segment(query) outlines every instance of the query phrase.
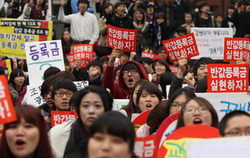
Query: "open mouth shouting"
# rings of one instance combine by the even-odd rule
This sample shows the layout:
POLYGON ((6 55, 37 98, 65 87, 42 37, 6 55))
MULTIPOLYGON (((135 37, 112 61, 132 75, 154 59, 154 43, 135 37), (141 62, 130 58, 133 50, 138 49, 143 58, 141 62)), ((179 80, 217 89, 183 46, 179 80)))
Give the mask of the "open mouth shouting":
POLYGON ((196 118, 193 120, 193 124, 202 124, 202 120, 200 118, 196 118))

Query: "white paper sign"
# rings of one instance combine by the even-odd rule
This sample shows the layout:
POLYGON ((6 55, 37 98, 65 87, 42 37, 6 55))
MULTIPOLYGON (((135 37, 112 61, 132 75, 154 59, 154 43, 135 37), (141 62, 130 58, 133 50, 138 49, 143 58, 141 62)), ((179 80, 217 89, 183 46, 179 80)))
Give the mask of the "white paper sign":
POLYGON ((4 4, 4 0, 0 0, 0 8, 1 10, 4 4))
POLYGON ((199 52, 200 55, 198 56, 193 57, 192 59, 198 59, 202 57, 211 57, 212 59, 223 60, 224 52, 224 38, 227 37, 233 37, 233 29, 231 28, 200 28, 194 27, 196 28, 191 28, 191 32, 194 33, 194 34, 199 52))
POLYGON ((212 139, 194 140, 190 140, 186 141, 186 154, 187 158, 243 158, 248 157, 250 154, 250 137, 234 137, 230 138, 216 138, 212 139))
POLYGON ((32 105, 35 107, 37 107, 43 104, 43 103, 47 103, 45 101, 40 94, 41 94, 41 86, 39 85, 28 85, 27 88, 27 95, 26 93, 27 99, 27 104, 32 105))
POLYGON ((113 108, 112 109, 113 111, 117 111, 123 107, 128 105, 129 101, 129 99, 114 99, 113 104, 113 108))
POLYGON ((29 81, 30 85, 41 85, 43 81, 43 74, 46 69, 52 66, 58 67, 61 71, 65 71, 64 62, 62 48, 60 40, 53 40, 55 41, 51 41, 33 42, 25 43, 25 47, 27 63, 29 72, 29 81))
MULTIPOLYGON (((169 98, 169 94, 170 86, 172 85, 166 85, 166 96, 163 97, 168 98, 169 98)), ((188 84, 182 84, 182 88, 188 87, 188 84)))
POLYGON ((219 119, 219 121, 228 113, 231 111, 236 110, 242 110, 247 112, 250 113, 250 96, 248 96, 246 92, 242 93, 196 93, 196 96, 202 97, 206 99, 212 104, 216 111, 218 115, 219 119))
POLYGON ((87 86, 89 86, 89 81, 73 81, 73 82, 76 86, 78 91, 85 88, 87 86))

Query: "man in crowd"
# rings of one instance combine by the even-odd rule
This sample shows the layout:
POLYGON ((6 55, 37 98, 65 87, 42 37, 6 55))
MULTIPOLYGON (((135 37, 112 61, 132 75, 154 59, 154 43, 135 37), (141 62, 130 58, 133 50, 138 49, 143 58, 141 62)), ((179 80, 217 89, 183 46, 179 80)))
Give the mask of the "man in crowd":
POLYGON ((87 0, 79 0, 78 2, 78 6, 79 12, 76 14, 71 14, 67 16, 65 16, 64 11, 64 0, 61 0, 61 6, 59 10, 58 20, 71 24, 71 36, 75 44, 80 44, 78 43, 87 44, 93 44, 95 43, 99 36, 99 29, 97 19, 93 14, 87 12, 87 10, 89 6, 89 1, 87 0))

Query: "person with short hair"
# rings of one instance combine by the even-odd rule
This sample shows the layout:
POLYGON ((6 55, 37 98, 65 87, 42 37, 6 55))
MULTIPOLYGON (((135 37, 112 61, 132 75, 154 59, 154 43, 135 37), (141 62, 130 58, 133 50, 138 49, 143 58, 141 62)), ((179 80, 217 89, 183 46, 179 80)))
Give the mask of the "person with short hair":
POLYGON ((250 114, 244 111, 240 110, 235 110, 226 114, 222 119, 219 124, 219 128, 220 134, 222 137, 227 137, 244 136, 250 136, 250 114))
POLYGON ((71 80, 67 79, 60 79, 60 80, 56 82, 53 86, 52 90, 51 91, 51 98, 53 102, 53 104, 50 110, 63 111, 69 111, 69 101, 72 96, 77 90, 76 86, 75 85, 71 80))
POLYGON ((134 29, 133 22, 132 24, 133 20, 132 17, 128 14, 125 13, 125 10, 126 6, 124 2, 120 1, 119 1, 115 3, 114 8, 114 14, 109 14, 107 19, 107 23, 113 26, 117 27, 130 29, 134 29))
POLYGON ((107 112, 102 115, 94 122, 90 128, 90 137, 88 143, 88 154, 89 158, 106 157, 108 154, 110 157, 123 158, 135 158, 134 149, 135 133, 134 128, 131 122, 124 116, 118 112, 116 111, 109 111, 111 112, 107 112), (112 140, 117 140, 115 141, 112 140))
POLYGON ((76 64, 76 66, 73 71, 73 73, 77 81, 81 81, 86 80, 84 81, 89 81, 89 85, 95 85, 102 86, 102 82, 103 66, 101 62, 97 60, 94 60, 88 63, 86 68, 80 69, 80 65, 76 64))
POLYGON ((197 8, 195 11, 196 11, 194 21, 195 27, 218 27, 216 23, 216 21, 213 15, 209 14, 210 8, 210 6, 208 2, 204 2, 200 5, 200 9, 197 8))
POLYGON ((51 129, 49 133, 50 135, 50 140, 52 148, 55 158, 68 157, 88 157, 87 146, 90 132, 90 128, 93 123, 100 116, 104 113, 112 110, 113 98, 106 90, 98 86, 89 86, 77 92, 77 96, 73 102, 75 106, 71 107, 76 111, 78 116, 77 120, 70 121, 56 126, 51 129))
POLYGON ((63 22, 71 24, 71 36, 74 42, 74 44, 81 44, 79 43, 86 44, 94 44, 98 38, 99 36, 99 28, 97 19, 95 15, 91 13, 87 12, 87 10, 89 6, 89 1, 87 0, 78 0, 78 4, 79 12, 75 14, 72 14, 65 16, 64 11, 64 0, 61 0, 61 4, 58 15, 58 20, 62 21, 63 22))
POLYGON ((218 116, 216 111, 209 101, 206 100, 206 99, 199 97, 195 97, 187 100, 187 102, 183 105, 182 105, 180 113, 178 119, 176 127, 176 129, 178 129, 185 126, 192 125, 200 124, 210 126, 217 128, 218 128, 218 116))
POLYGON ((39 108, 43 110, 45 112, 49 112, 49 108, 53 105, 53 102, 51 96, 51 92, 54 84, 61 79, 57 76, 53 75, 54 76, 51 76, 44 80, 44 81, 41 86, 41 91, 40 95, 42 96, 46 103, 43 104, 38 107, 39 108))

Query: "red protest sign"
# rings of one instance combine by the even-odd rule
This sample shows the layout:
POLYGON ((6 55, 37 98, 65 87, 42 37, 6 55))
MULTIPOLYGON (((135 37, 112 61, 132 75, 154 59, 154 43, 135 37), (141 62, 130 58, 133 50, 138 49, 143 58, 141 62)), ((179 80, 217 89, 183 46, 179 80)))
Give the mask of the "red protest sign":
POLYGON ((92 61, 93 59, 93 51, 94 49, 93 44, 76 44, 78 45, 73 45, 73 50, 74 60, 76 61, 77 59, 81 59, 82 63, 80 67, 80 68, 84 68, 88 65, 86 65, 86 61, 92 61))
POLYGON ((194 34, 192 33, 179 37, 163 41, 162 42, 165 50, 168 55, 171 62, 176 61, 182 56, 185 56, 187 60, 188 59, 195 56, 198 56, 199 54, 197 46, 194 35, 194 34))
POLYGON ((224 47, 224 61, 229 62, 236 62, 238 58, 242 58, 243 60, 244 61, 249 60, 250 47, 249 43, 249 39, 247 38, 225 38, 224 47))
POLYGON ((51 127, 53 127, 59 124, 61 124, 65 122, 71 121, 72 120, 76 120, 77 118, 77 112, 69 111, 51 111, 51 127))
POLYGON ((158 148, 156 144, 156 135, 152 135, 144 138, 136 138, 134 146, 134 151, 135 155, 139 158, 155 158, 157 155, 158 148))
POLYGON ((174 132, 176 127, 179 114, 179 112, 175 113, 166 118, 162 123, 157 131, 156 135, 157 139, 157 147, 160 148, 160 147, 167 137, 173 132, 174 132))
POLYGON ((149 113, 151 110, 148 110, 141 113, 141 114, 134 119, 132 123, 133 123, 135 130, 136 132, 140 127, 141 126, 146 123, 147 118, 149 113))
POLYGON ((69 63, 71 69, 73 69, 75 67, 75 63, 74 54, 66 54, 66 57, 69 63))
POLYGON ((207 91, 210 92, 245 92, 248 90, 249 74, 249 65, 245 64, 208 64, 208 87, 207 91))
POLYGON ((0 124, 3 124, 11 122, 18 120, 17 119, 14 107, 8 86, 8 84, 5 75, 0 75, 0 124))
POLYGON ((171 69, 172 73, 177 74, 179 70, 179 66, 169 65, 170 69, 171 69))
POLYGON ((155 54, 147 52, 142 51, 141 55, 141 59, 143 57, 147 57, 152 58, 156 55, 155 54))
POLYGON ((116 27, 109 25, 108 26, 107 39, 107 43, 108 47, 114 48, 118 47, 122 49, 125 52, 129 52, 136 51, 137 31, 136 29, 125 29, 116 27))
POLYGON ((85 60, 89 61, 93 60, 93 51, 94 49, 93 44, 76 44, 78 45, 73 45, 73 52, 76 60, 77 59, 85 60))

